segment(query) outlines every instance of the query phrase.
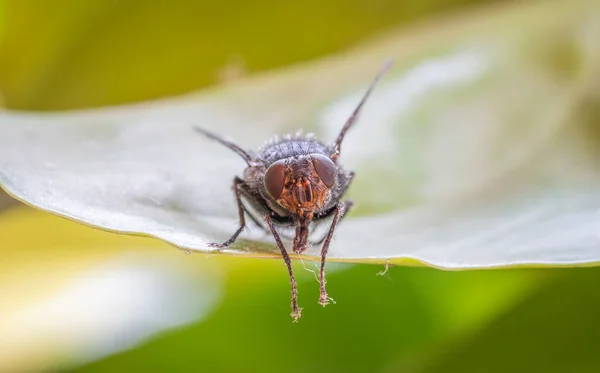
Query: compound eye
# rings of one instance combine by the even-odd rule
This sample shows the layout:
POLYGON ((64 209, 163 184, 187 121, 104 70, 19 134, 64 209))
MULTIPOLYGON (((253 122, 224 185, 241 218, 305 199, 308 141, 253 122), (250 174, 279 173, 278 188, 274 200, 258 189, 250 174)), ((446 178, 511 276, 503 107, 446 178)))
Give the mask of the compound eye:
POLYGON ((284 187, 285 177, 285 160, 279 160, 271 165, 267 170, 265 174, 264 184, 267 191, 274 199, 278 199, 281 195, 284 187))
POLYGON ((317 173, 325 185, 330 189, 334 184, 337 171, 337 167, 330 158, 324 155, 318 154, 312 154, 311 156, 313 164, 317 173))

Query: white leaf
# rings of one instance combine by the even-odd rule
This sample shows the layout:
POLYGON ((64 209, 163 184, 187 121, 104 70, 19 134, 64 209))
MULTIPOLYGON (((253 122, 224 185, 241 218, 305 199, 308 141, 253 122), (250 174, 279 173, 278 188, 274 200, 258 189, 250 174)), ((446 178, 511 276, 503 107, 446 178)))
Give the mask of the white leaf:
MULTIPOLYGON (((41 114, 4 111, 0 113, 0 184, 10 193, 28 204, 93 226, 114 231, 153 236, 189 250, 214 251, 207 242, 225 240, 237 228, 236 209, 230 186, 234 175, 241 175, 245 164, 236 154, 193 133, 194 124, 233 138, 243 147, 255 150, 274 134, 294 132, 301 126, 330 141, 336 135, 382 62, 392 56, 397 63, 376 89, 355 127, 346 138, 341 161, 357 173, 348 196, 356 202, 356 210, 340 225, 330 251, 329 260, 414 264, 418 262, 442 268, 477 268, 534 265, 570 266, 600 263, 600 210, 599 113, 592 110, 600 104, 600 13, 592 1, 516 5, 484 19, 448 21, 443 27, 418 33, 396 32, 363 48, 330 59, 189 96, 139 105, 66 113, 41 114)), ((255 230, 225 252, 258 256, 279 256, 269 236, 255 230)), ((312 247, 308 255, 318 255, 319 247, 312 247)))

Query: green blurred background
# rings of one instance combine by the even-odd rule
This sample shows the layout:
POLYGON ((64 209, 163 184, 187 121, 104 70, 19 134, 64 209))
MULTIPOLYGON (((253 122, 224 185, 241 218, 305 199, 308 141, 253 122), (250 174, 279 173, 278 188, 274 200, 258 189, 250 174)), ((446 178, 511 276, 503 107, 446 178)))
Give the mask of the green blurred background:
MULTIPOLYGON (((384 268, 366 265, 333 265, 328 280, 329 293, 339 302, 324 309, 317 305, 318 283, 302 263, 296 263, 303 316, 300 323, 292 324, 289 315, 289 285, 285 268, 279 261, 183 254, 167 245, 149 239, 128 237, 98 231, 18 205, 0 194, 0 371, 156 372, 173 371, 356 372, 600 372, 600 270, 592 268, 551 270, 535 269, 461 272, 446 272, 424 268, 392 268, 382 276, 376 274, 384 268), (60 303, 44 318, 49 299, 59 298, 71 285, 93 276, 92 269, 126 253, 136 253, 124 262, 132 263, 147 255, 191 272, 179 277, 185 297, 203 297, 202 290, 195 294, 193 284, 220 293, 207 312, 179 324, 157 328, 155 323, 140 324, 149 333, 122 348, 119 341, 141 331, 122 327, 106 328, 100 343, 97 330, 61 324, 53 316, 61 313, 60 303)), ((242 77, 351 48, 392 27, 411 29, 411 23, 427 22, 433 28, 452 13, 477 8, 473 17, 500 9, 506 3, 468 0, 393 1, 389 0, 217 2, 210 1, 104 0, 7 0, 0 3, 0 89, 3 105, 18 110, 65 110, 119 104, 175 95, 215 84, 229 84, 242 77)), ((137 315, 124 298, 121 303, 110 300, 86 322, 105 326, 106 318, 137 315)), ((89 288, 89 296, 102 305, 104 295, 89 288)), ((159 306, 175 308, 181 303, 177 299, 159 306)))
POLYGON ((181 93, 219 82, 219 78, 235 75, 236 68, 251 73, 317 57, 341 50, 365 39, 386 28, 430 14, 458 8, 460 4, 482 2, 469 0, 397 1, 386 0, 300 1, 265 0, 256 2, 226 2, 179 0, 170 2, 155 0, 99 0, 18 1, 5 1, 4 10, 5 15, 4 36, 0 53, 0 83, 7 105, 14 108, 32 110, 68 109, 122 103, 181 93))

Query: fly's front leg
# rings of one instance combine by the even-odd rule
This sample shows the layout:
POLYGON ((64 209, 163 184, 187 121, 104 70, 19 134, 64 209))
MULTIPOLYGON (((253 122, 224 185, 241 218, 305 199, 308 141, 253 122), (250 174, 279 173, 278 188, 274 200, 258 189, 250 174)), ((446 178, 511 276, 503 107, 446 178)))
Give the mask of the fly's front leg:
POLYGON ((293 272, 290 258, 283 244, 279 235, 276 230, 272 220, 269 214, 264 215, 264 219, 268 226, 276 242, 277 246, 280 250, 287 268, 289 275, 291 285, 292 301, 292 311, 291 315, 295 322, 300 318, 301 314, 301 308, 298 307, 297 294, 297 284, 293 272))
POLYGON ((341 203, 336 206, 336 208, 331 226, 325 239, 321 252, 321 263, 319 279, 320 285, 320 295, 319 302, 322 306, 326 306, 329 302, 329 298, 326 291, 325 270, 325 265, 326 257, 329 247, 331 241, 336 227, 340 220, 344 215, 347 210, 352 204, 352 202, 348 201, 347 202, 341 203))
POLYGON ((250 218, 255 225, 259 228, 265 232, 269 232, 267 230, 261 222, 254 216, 252 214, 244 205, 243 207, 245 212, 250 218))
POLYGON ((220 244, 218 243, 210 243, 209 245, 213 247, 222 248, 226 248, 234 242, 245 227, 245 215, 244 217, 245 210, 241 198, 240 186, 244 181, 238 177, 235 177, 233 184, 234 193, 235 193, 238 210, 239 220, 239 227, 233 235, 226 241, 220 244))
MULTIPOLYGON (((347 215, 347 214, 354 204, 352 201, 349 200, 344 202, 345 208, 343 213, 340 217, 338 223, 342 221, 347 215)), ((318 245, 322 244, 325 240, 327 238, 327 234, 317 241, 313 242, 313 244, 318 245)))

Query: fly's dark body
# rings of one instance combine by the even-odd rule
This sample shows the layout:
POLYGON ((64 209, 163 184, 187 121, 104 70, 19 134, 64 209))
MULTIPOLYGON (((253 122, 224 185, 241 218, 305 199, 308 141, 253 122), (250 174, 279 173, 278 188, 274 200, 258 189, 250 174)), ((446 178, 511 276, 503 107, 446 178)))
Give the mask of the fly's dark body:
POLYGON ((287 266, 292 287, 292 316, 296 321, 300 316, 300 309, 297 303, 297 289, 289 255, 283 244, 276 227, 295 227, 293 246, 294 253, 301 253, 309 247, 308 235, 312 227, 325 219, 331 219, 331 225, 325 237, 314 244, 323 243, 321 251, 320 290, 319 303, 325 306, 329 301, 325 286, 325 260, 334 231, 338 223, 352 206, 352 201, 341 201, 354 176, 353 172, 345 171, 338 161, 344 136, 356 119, 362 107, 376 83, 392 63, 388 62, 373 81, 360 102, 342 129, 335 142, 329 145, 317 140, 312 136, 289 136, 271 141, 255 155, 245 150, 229 140, 200 128, 195 129, 208 137, 223 144, 245 159, 248 166, 244 172, 244 178, 235 177, 233 184, 238 209, 239 227, 226 242, 210 244, 223 249, 233 243, 246 225, 246 214, 260 227, 271 232, 287 266), (244 202, 251 205, 251 210, 244 202))

